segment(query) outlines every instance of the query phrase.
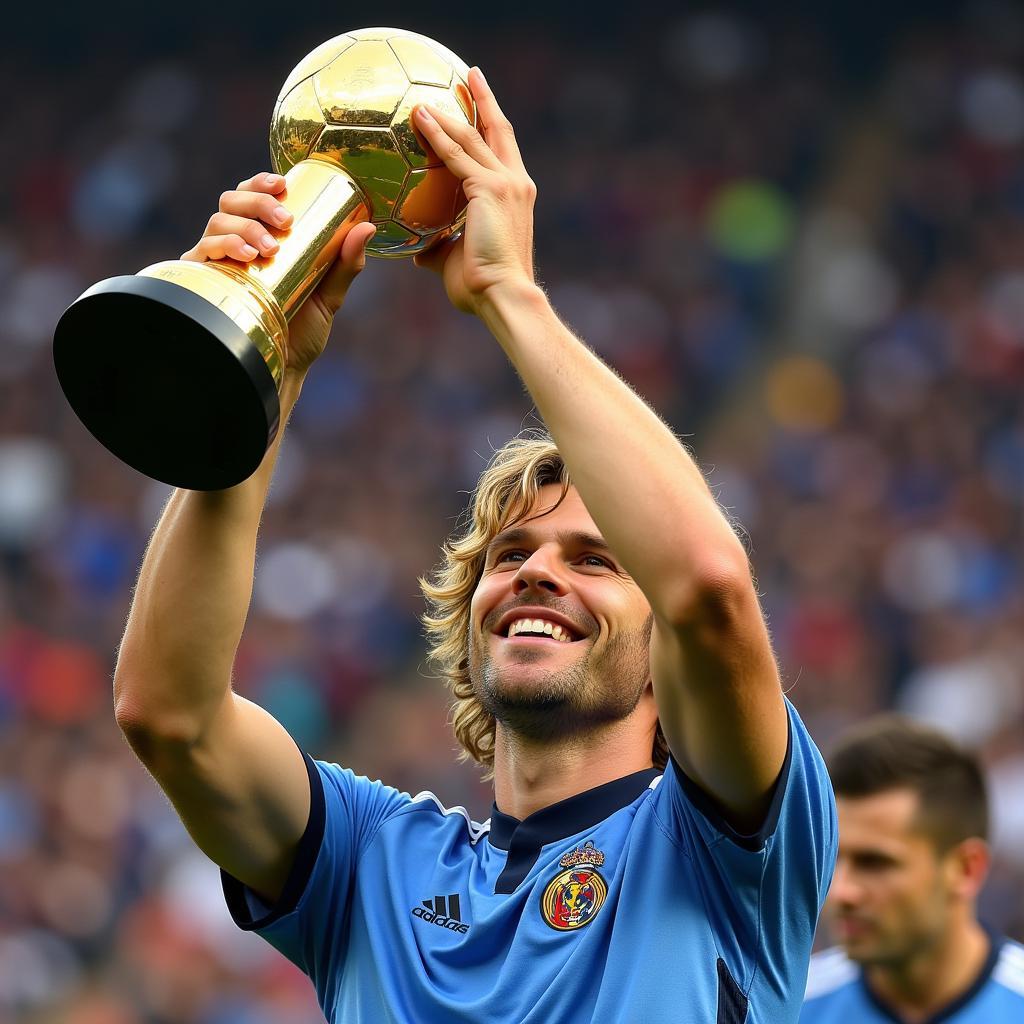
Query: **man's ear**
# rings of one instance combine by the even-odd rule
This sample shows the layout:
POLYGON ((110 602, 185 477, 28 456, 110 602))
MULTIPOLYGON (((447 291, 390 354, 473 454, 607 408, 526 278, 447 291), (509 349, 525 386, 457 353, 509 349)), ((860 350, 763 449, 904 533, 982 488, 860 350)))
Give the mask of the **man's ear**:
POLYGON ((991 853, 987 842, 980 838, 972 837, 962 841, 949 850, 944 858, 944 867, 950 892, 965 901, 975 901, 987 877, 991 863, 991 853))

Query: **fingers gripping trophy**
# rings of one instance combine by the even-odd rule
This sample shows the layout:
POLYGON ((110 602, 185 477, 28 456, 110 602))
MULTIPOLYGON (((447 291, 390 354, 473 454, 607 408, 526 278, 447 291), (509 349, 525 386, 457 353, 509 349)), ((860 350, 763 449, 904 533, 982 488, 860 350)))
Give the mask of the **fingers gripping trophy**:
POLYGON ((329 269, 351 227, 370 219, 377 229, 366 251, 380 257, 411 256, 454 234, 464 222, 467 203, 459 183, 413 126, 413 109, 423 102, 475 126, 476 108, 467 83, 468 66, 446 47, 424 36, 397 29, 379 28, 352 31, 321 44, 299 63, 283 85, 272 117, 270 141, 273 169, 284 176, 285 189, 274 198, 292 214, 287 229, 276 230, 275 253, 245 262, 228 258, 199 263, 182 259, 157 263, 136 274, 103 280, 86 291, 63 314, 54 333, 54 358, 58 378, 71 407, 96 438, 128 465, 155 479, 191 490, 216 490, 239 484, 256 470, 277 433, 280 417, 279 393, 288 359, 288 322, 329 269))

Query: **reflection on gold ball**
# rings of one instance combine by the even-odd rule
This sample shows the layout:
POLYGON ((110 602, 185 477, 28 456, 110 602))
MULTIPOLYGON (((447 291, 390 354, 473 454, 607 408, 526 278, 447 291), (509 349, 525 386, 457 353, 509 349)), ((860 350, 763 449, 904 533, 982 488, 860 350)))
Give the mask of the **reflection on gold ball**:
POLYGON ((270 141, 274 170, 282 174, 305 158, 328 161, 344 169, 361 188, 377 232, 367 250, 376 256, 408 256, 456 232, 465 220, 466 200, 459 183, 413 127, 411 119, 414 106, 424 102, 476 126, 476 108, 468 87, 468 66, 450 50, 427 37, 399 29, 371 28, 346 33, 319 45, 296 66, 281 89, 272 119, 270 141))

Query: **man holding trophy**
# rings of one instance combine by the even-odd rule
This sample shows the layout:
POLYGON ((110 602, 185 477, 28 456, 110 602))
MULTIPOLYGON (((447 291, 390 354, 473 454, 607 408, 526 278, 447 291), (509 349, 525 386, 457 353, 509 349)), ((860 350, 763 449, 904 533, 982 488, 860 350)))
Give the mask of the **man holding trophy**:
MULTIPOLYGON (((257 931, 309 974, 328 1021, 783 1023, 797 1020, 817 914, 828 888, 836 851, 835 807, 822 761, 782 688, 745 552, 686 450, 646 404, 559 321, 533 273, 533 187, 511 128, 479 69, 467 73, 477 124, 431 104, 414 105, 410 122, 465 193, 465 226, 416 254, 417 264, 438 272, 453 305, 482 319, 515 367, 551 433, 509 441, 480 478, 467 530, 447 543, 441 565, 424 585, 431 654, 454 694, 453 723, 463 750, 493 773, 495 800, 490 820, 480 825, 428 793, 413 797, 303 754, 273 717, 231 691, 232 665, 250 601, 258 525, 280 443, 280 430, 253 475, 231 487, 173 493, 146 553, 114 676, 117 721, 199 845, 222 869, 229 908, 240 927, 257 931)), ((340 234, 333 261, 289 321, 278 395, 282 425, 326 343, 332 319, 383 223, 353 216, 340 234)), ((259 174, 226 194, 185 263, 228 259, 241 267, 274 257, 292 217, 279 200, 290 192, 282 175, 259 174)))

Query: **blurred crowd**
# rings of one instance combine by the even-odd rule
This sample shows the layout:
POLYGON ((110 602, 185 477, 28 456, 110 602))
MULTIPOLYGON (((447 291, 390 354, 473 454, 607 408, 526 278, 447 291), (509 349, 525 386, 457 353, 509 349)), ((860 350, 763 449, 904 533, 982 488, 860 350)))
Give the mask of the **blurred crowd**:
MULTIPOLYGON (((538 271, 557 308, 687 439, 750 550, 788 692, 823 747, 846 725, 881 708, 900 708, 939 724, 981 751, 993 784, 997 865, 982 911, 995 926, 1024 939, 1024 600, 1020 523, 1024 486, 1024 126, 1024 19, 1011 5, 973 6, 960 22, 916 29, 889 50, 870 81, 844 79, 816 27, 705 12, 574 46, 532 27, 438 37, 483 67, 517 128, 527 165, 538 184, 538 271)), ((268 165, 264 139, 277 84, 311 46, 344 25, 281 31, 272 59, 253 61, 200 38, 169 53, 112 56, 99 44, 59 68, 13 52, 0 65, 4 95, 18 96, 0 140, 7 181, 0 207, 0 1024, 305 1024, 319 1019, 308 982, 260 940, 233 929, 222 906, 217 873, 195 850, 168 804, 131 755, 112 719, 110 680, 138 563, 169 490, 124 468, 88 435, 67 407, 53 374, 49 345, 59 312, 92 282, 176 256, 194 243, 222 190, 268 165)), ((430 570, 490 452, 535 419, 501 352, 479 324, 450 310, 436 279, 406 263, 374 261, 358 281, 293 415, 264 520, 250 617, 236 663, 236 689, 272 710, 311 754, 487 817, 492 797, 471 767, 457 764, 441 684, 425 675, 417 577, 430 570)))

